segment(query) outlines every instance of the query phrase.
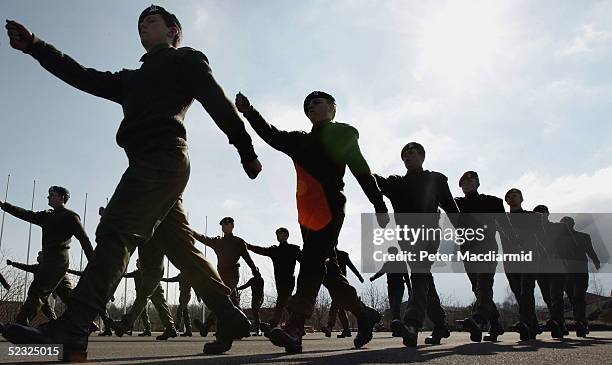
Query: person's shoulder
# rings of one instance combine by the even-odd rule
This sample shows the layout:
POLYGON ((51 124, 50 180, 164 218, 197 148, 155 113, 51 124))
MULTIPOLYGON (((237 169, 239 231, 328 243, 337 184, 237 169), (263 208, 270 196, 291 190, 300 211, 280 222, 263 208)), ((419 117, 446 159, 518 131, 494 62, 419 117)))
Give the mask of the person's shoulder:
POLYGON ((489 202, 499 204, 503 204, 503 200, 500 198, 492 195, 482 194, 481 195, 482 199, 483 199, 489 202))
POLYGON ((448 180, 447 176, 441 173, 436 171, 425 170, 423 171, 436 180, 442 182, 447 182, 448 180))
POLYGON ((180 47, 175 50, 174 54, 177 56, 186 60, 202 60, 206 62, 206 63, 210 63, 206 55, 202 52, 194 48, 190 47, 180 47))
POLYGON ((334 132, 339 133, 347 137, 359 138, 359 133, 357 129, 351 125, 347 123, 343 122, 333 122, 331 126, 334 132))

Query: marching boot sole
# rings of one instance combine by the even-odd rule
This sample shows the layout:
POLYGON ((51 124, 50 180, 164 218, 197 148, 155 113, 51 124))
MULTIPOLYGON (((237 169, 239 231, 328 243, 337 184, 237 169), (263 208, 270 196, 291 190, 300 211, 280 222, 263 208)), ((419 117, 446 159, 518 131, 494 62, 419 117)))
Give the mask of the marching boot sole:
POLYGON ((482 330, 474 320, 466 319, 463 322, 463 328, 469 332, 470 332, 470 340, 473 342, 481 342, 482 340, 482 330))
POLYGON ((286 333, 286 332, 279 328, 274 328, 270 333, 269 340, 276 346, 285 348, 285 351, 289 353, 302 353, 302 344, 296 344, 292 337, 286 333))

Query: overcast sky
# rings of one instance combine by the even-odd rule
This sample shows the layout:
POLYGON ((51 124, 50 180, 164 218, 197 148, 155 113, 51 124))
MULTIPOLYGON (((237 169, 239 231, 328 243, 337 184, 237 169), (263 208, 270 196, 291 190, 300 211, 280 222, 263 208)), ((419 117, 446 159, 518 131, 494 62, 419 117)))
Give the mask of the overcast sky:
MULTIPOLYGON (((502 1, 426 1, 343 1, 204 1, 158 2, 177 15, 183 26, 184 44, 203 51, 208 57, 215 76, 231 99, 241 90, 270 122, 283 129, 311 129, 300 105, 311 90, 324 90, 334 95, 338 104, 337 120, 354 125, 360 132, 360 146, 373 171, 385 175, 405 172, 399 157, 400 148, 409 141, 420 141, 427 150, 425 168, 445 173, 454 196, 461 195, 457 180, 466 169, 480 172, 481 192, 501 196, 512 186, 522 189, 528 210, 543 202, 556 212, 610 212, 612 172, 612 74, 610 70, 612 51, 612 2, 502 1)), ((43 70, 32 58, 10 48, 5 33, 0 39, 0 189, 3 199, 7 174, 12 177, 7 201, 27 208, 31 205, 32 185, 36 179, 34 210, 46 209, 46 189, 51 185, 65 185, 73 194, 68 206, 84 218, 85 194, 89 195, 85 227, 93 240, 98 209, 111 195, 128 161, 114 139, 122 114, 120 106, 73 89, 43 70)), ((218 220, 227 214, 236 218, 236 234, 253 244, 268 245, 275 241, 274 230, 281 225, 291 229, 290 241, 301 245, 295 205, 295 171, 289 158, 265 145, 249 128, 264 170, 255 182, 248 179, 242 170, 237 153, 198 103, 192 106, 186 118, 193 173, 184 196, 192 227, 203 232, 208 215, 208 235, 219 234, 218 220)), ((0 1, 0 15, 23 23, 35 34, 87 66, 107 71, 138 67, 143 52, 137 32, 137 17, 151 1, 0 1)), ((346 173, 347 216, 338 247, 348 250, 356 263, 360 263, 360 213, 374 211, 353 177, 346 173)), ((16 261, 26 261, 28 224, 6 215, 1 251, 16 261)), ((472 296, 466 275, 438 275, 436 284, 442 295, 469 304, 472 296)), ((33 228, 30 262, 40 248, 40 229, 33 228)), ((272 268, 268 259, 255 257, 265 278, 271 280, 272 268)), ((497 276, 495 300, 506 297, 506 278, 497 276)), ((71 266, 78 267, 80 251, 77 242, 73 242, 71 266)), ((612 288, 611 275, 599 275, 607 294, 612 288)), ((176 298, 174 284, 169 297, 176 298)))

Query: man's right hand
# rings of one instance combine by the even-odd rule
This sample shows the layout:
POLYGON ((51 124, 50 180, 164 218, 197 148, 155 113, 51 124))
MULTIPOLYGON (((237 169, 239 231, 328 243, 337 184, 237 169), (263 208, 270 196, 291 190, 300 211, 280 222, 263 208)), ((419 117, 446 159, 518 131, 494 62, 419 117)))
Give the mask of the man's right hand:
POLYGON ((251 109, 251 105, 247 97, 245 96, 240 92, 236 95, 235 103, 236 107, 239 112, 243 114, 247 112, 251 109))
POLYGON ((12 266, 12 262, 13 263, 10 259, 7 259, 7 265, 12 266))
POLYGON ((243 162, 243 168, 244 170, 251 179, 255 179, 261 171, 262 170, 262 166, 258 159, 256 158, 252 160, 247 162, 243 162))
POLYGON ((24 51, 31 45, 33 38, 33 34, 29 30, 19 23, 12 20, 6 20, 6 27, 9 38, 11 47, 17 50, 24 51))

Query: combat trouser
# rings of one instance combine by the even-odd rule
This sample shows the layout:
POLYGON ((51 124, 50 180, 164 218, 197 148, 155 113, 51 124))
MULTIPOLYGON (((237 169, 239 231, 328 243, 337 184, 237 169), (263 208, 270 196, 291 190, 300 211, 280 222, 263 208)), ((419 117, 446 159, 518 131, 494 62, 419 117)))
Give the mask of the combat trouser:
POLYGON ((464 262, 465 269, 471 284, 472 290, 476 298, 476 300, 472 308, 472 317, 480 324, 488 323, 494 325, 499 325, 499 313, 493 299, 493 288, 496 263, 479 263, 475 266, 468 262, 464 262))
POLYGON ((146 331, 150 332, 151 330, 151 324, 150 319, 148 313, 148 309, 146 305, 145 306, 140 313, 139 317, 144 331, 146 331))
POLYGON ((48 297, 51 293, 56 292, 66 304, 72 288, 72 286, 66 275, 69 266, 69 262, 67 253, 61 252, 55 255, 47 255, 34 274, 34 278, 28 290, 27 297, 22 306, 14 322, 16 323, 28 326, 43 304, 43 300, 48 297))
POLYGON ((275 277, 276 288, 277 292, 277 297, 275 305, 275 309, 271 324, 275 324, 279 323, 282 319, 283 313, 292 294, 295 286, 295 278, 292 274, 290 278, 281 278, 275 277))
MULTIPOLYGON (((404 318, 404 323, 418 328, 422 327, 425 316, 429 317, 435 327, 446 327, 446 315, 443 308, 442 308, 431 271, 432 262, 425 260, 421 260, 407 262, 410 268, 410 279, 412 291, 404 318)), ((403 240, 399 242, 400 248, 404 251, 413 252, 416 250, 425 250, 431 253, 438 252, 439 242, 435 241, 427 241, 416 242, 413 246, 403 240)))
POLYGON ((404 274, 400 273, 387 273, 387 287, 389 302, 393 320, 401 320, 401 305, 405 288, 404 274))
MULTIPOLYGON (((139 252, 144 253, 150 250, 161 250, 180 271, 185 274, 194 289, 208 307, 215 311, 229 311, 234 309, 228 297, 230 291, 223 283, 214 267, 194 245, 194 238, 181 202, 181 196, 188 180, 190 167, 185 143, 178 139, 175 146, 156 146, 156 149, 137 152, 128 151, 129 165, 108 204, 96 232, 97 245, 93 256, 73 293, 72 299, 76 304, 68 307, 69 317, 80 327, 88 326, 98 313, 103 311, 106 304, 113 294, 126 269, 132 254, 137 247, 142 247, 139 252)), ((144 269, 163 269, 163 256, 154 254, 155 261, 150 259, 144 269)))
POLYGON ((350 330, 349 321, 348 323, 348 318, 344 309, 337 304, 337 302, 332 301, 331 305, 330 305, 328 321, 327 327, 331 330, 335 327, 336 320, 337 316, 341 323, 343 330, 350 330))
POLYGON ((538 323, 535 310, 535 300, 534 293, 536 278, 537 274, 529 273, 521 273, 505 272, 511 289, 516 299, 519 306, 519 315, 520 321, 525 323, 529 326, 531 330, 534 330, 538 327, 538 323))
POLYGON ((185 325, 185 332, 191 332, 191 322, 189 314, 188 306, 191 299, 191 288, 188 290, 184 290, 180 291, 179 298, 179 305, 177 309, 176 318, 176 326, 177 330, 181 330, 183 322, 185 325))
POLYGON ((574 320, 577 322, 581 322, 587 325, 586 310, 586 303, 585 298, 588 286, 589 278, 588 272, 583 273, 571 273, 567 274, 566 291, 571 302, 574 320))
POLYGON ((346 278, 342 273, 335 258, 334 249, 338 242, 338 238, 344 219, 344 213, 334 213, 330 223, 319 231, 315 231, 301 225, 301 230, 303 241, 302 257, 299 274, 297 280, 297 288, 296 292, 289 301, 288 310, 294 315, 308 319, 313 313, 316 298, 322 283, 327 288, 333 301, 335 301, 342 307, 356 315, 364 306, 357 294, 355 288, 351 286, 346 278), (326 261, 333 255, 334 261, 326 268, 326 261))
POLYGON ((221 278, 223 282, 230 290, 229 296, 231 300, 238 308, 240 304, 237 290, 237 286, 239 282, 239 266, 237 263, 235 266, 229 267, 218 267, 218 271, 221 278))

